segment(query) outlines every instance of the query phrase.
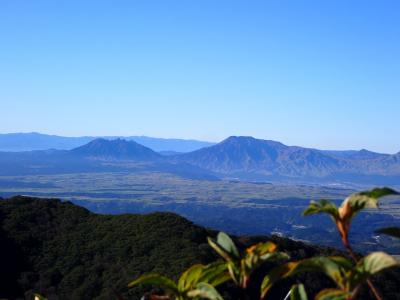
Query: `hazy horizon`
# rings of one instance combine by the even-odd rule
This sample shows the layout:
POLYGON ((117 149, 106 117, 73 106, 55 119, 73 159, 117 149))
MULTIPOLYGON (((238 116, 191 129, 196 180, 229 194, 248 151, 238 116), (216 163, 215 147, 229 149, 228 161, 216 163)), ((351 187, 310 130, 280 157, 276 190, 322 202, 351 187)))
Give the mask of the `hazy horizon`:
MULTIPOLYGON (((249 136, 235 135, 227 136, 223 139, 214 141, 206 140, 202 140, 189 137, 164 137, 143 135, 139 134, 140 135, 70 135, 72 136, 67 135, 53 134, 41 132, 5 132, 7 133, 0 132, 0 135, 11 134, 36 134, 53 136, 73 138, 82 138, 86 137, 103 138, 118 138, 139 137, 160 139, 171 140, 178 140, 195 141, 208 143, 215 144, 219 143, 230 137, 234 136, 241 137, 252 137, 256 139, 267 140, 273 140, 266 138, 262 138, 255 136, 249 136)), ((388 152, 376 151, 366 148, 357 148, 359 149, 351 148, 334 148, 336 149, 328 148, 317 148, 305 145, 299 144, 289 144, 283 141, 279 140, 274 140, 272 141, 280 142, 287 146, 295 146, 307 148, 312 148, 320 150, 329 151, 355 151, 366 150, 378 153, 385 154, 395 154, 400 153, 400 150, 392 153, 388 152)))

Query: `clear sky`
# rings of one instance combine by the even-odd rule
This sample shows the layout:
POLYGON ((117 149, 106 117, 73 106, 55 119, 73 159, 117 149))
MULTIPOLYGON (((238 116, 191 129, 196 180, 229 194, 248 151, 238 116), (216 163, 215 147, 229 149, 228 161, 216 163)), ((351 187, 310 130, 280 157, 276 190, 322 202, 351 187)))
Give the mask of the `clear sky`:
POLYGON ((367 149, 392 153, 400 151, 400 1, 302 0, 297 1, 203 0, 83 1, 1 0, 0 5, 0 133, 33 131, 70 136, 87 135, 141 135, 184 138, 218 141, 230 135, 249 135, 261 138, 278 140, 287 144, 330 149, 367 149))

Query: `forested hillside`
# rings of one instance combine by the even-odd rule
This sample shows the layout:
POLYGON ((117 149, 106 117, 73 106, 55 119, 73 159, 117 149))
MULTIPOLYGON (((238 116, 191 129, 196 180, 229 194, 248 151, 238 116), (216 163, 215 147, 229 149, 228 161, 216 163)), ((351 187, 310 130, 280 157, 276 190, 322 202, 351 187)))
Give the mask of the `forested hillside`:
MULTIPOLYGON (((142 274, 149 272, 157 272, 175 277, 190 265, 200 262, 206 263, 216 259, 207 243, 206 236, 215 236, 215 232, 204 229, 177 215, 169 213, 156 213, 145 215, 128 214, 115 216, 94 214, 81 207, 54 199, 42 199, 26 197, 16 197, 0 201, 0 298, 15 299, 32 299, 32 292, 38 292, 51 299, 116 299, 121 296, 125 299, 139 299, 147 290, 144 286, 127 291, 127 283, 142 274)), ((272 237, 282 251, 287 252, 294 259, 298 259, 323 254, 335 254, 335 250, 311 246, 281 238, 272 237)), ((400 275, 398 271, 392 271, 381 276, 378 285, 386 299, 400 299, 396 289, 400 282, 400 275)), ((311 294, 332 284, 328 279, 318 274, 304 274, 301 279, 311 294)), ((266 237, 236 238, 240 248, 258 241, 265 241, 266 237)), ((273 292, 279 300, 286 293, 291 282, 282 282, 273 292)), ((225 299, 234 299, 235 292, 229 285, 224 288, 225 299)), ((253 284, 259 284, 256 279, 253 284)), ((264 267, 270 268, 271 264, 264 267)))
POLYGON ((40 292, 51 299, 58 295, 60 299, 114 299, 113 290, 123 293, 128 281, 144 272, 153 271, 165 272, 171 275, 177 274, 195 261, 204 261, 208 259, 206 241, 207 231, 176 215, 165 213, 157 213, 146 215, 126 215, 114 216, 96 215, 70 203, 57 200, 44 200, 22 197, 16 197, 9 200, 1 201, 0 209, 1 269, 1 287, 0 297, 14 298, 32 290, 40 292))

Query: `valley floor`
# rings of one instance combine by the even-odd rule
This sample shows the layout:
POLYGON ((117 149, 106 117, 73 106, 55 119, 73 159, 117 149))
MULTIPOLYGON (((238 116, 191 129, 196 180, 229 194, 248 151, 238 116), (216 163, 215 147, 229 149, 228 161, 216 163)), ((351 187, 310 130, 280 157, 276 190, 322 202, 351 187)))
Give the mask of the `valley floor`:
MULTIPOLYGON (((26 176, 0 176, 0 197, 7 197, 20 194, 25 195, 60 198, 74 202, 95 212, 118 214, 132 212, 172 211, 180 214, 199 224, 236 234, 272 234, 281 235, 304 241, 332 246, 341 246, 330 220, 318 216, 305 218, 300 215, 310 200, 325 198, 340 201, 355 190, 341 188, 334 186, 280 185, 231 181, 212 181, 187 179, 169 174, 149 172, 141 173, 92 173, 26 176)), ((383 248, 394 254, 400 254, 400 243, 387 237, 375 235, 374 231, 382 227, 400 225, 400 198, 384 199, 380 210, 363 213, 355 222, 351 235, 358 251, 370 251, 383 248)))

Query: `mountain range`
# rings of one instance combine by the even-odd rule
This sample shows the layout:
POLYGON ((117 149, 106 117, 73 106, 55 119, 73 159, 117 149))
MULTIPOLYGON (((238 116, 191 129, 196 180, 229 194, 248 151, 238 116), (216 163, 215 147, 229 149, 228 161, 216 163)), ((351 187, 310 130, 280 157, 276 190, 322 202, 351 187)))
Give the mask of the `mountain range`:
POLYGON ((91 141, 84 145, 68 150, 48 150, 17 152, 0 152, 0 175, 10 175, 73 172, 126 171, 130 172, 143 171, 157 171, 168 172, 194 178, 205 178, 260 181, 271 181, 305 183, 324 183, 349 182, 371 184, 398 184, 400 180, 400 152, 394 155, 377 153, 365 150, 355 151, 329 151, 293 146, 288 146, 276 141, 264 140, 242 136, 232 136, 219 143, 190 152, 177 154, 169 152, 164 155, 134 141, 121 139, 112 140, 100 138, 91 141))
POLYGON ((186 162, 214 172, 231 176, 236 176, 240 178, 249 174, 260 177, 302 178, 310 180, 314 178, 344 178, 352 175, 359 176, 400 176, 400 153, 393 155, 377 153, 365 150, 355 151, 329 151, 285 145, 280 142, 256 139, 252 137, 238 137, 232 136, 216 145, 176 156, 177 160, 186 162))

